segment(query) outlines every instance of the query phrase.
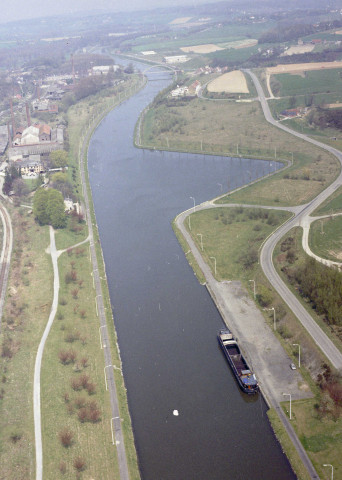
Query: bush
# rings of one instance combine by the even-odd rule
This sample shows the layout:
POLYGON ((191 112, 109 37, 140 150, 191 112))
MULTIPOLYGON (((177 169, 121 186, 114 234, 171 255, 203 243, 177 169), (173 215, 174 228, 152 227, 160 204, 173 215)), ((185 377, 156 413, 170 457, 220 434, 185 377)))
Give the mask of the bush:
POLYGON ((74 436, 72 432, 66 427, 61 431, 59 433, 59 438, 62 445, 66 448, 70 447, 72 445, 74 436))
POLYGON ((11 432, 10 438, 11 442, 15 444, 22 438, 22 433, 17 430, 15 430, 11 432))
POLYGON ((76 470, 80 472, 81 471, 83 471, 86 467, 86 460, 81 457, 76 457, 74 460, 73 465, 76 470))
POLYGON ((263 307, 267 307, 272 303, 273 299, 273 295, 271 290, 267 287, 263 285, 260 285, 258 289, 259 290, 257 295, 256 296, 258 303, 263 307))
POLYGON ((63 461, 61 461, 59 465, 59 469, 62 475, 63 473, 63 476, 66 472, 66 463, 63 461))

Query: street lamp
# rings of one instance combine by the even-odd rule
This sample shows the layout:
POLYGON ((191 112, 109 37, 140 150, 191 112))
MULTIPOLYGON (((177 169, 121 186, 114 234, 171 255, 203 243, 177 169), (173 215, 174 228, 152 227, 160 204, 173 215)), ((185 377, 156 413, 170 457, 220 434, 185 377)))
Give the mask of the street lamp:
POLYGON ((203 235, 200 233, 196 234, 199 236, 200 236, 201 244, 201 249, 203 252, 203 235))
POLYGON ((290 398, 290 413, 289 411, 290 415, 289 417, 290 421, 292 418, 291 403, 291 394, 283 393, 283 396, 289 396, 290 398))
POLYGON ((269 311, 273 311, 274 321, 274 330, 276 330, 276 319, 275 308, 273 307, 269 308, 265 308, 262 310, 269 311))
POLYGON ((255 280, 249 280, 249 282, 253 282, 253 287, 254 299, 256 299, 256 289, 255 280))
POLYGON ((333 466, 330 464, 323 464, 324 467, 331 467, 332 471, 331 469, 331 480, 333 480, 333 466))
POLYGON ((193 210, 195 214, 195 198, 191 196, 190 195, 190 199, 192 199, 194 203, 194 205, 193 210))
POLYGON ((209 258, 214 260, 214 266, 215 276, 217 271, 216 267, 217 263, 216 262, 216 257, 211 257, 209 258))
POLYGON ((298 363, 299 369, 301 365, 300 354, 300 344, 293 344, 293 346, 298 346, 299 354, 298 359, 298 363))

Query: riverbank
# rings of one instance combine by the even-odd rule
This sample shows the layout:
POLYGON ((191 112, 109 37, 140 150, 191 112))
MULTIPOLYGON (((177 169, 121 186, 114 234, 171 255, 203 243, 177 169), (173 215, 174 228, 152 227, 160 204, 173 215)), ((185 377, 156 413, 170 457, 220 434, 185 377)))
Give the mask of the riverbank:
MULTIPOLYGON (((112 413, 104 376, 105 360, 99 341, 99 326, 92 320, 97 317, 96 297, 94 293, 92 268, 88 255, 89 242, 75 249, 71 246, 87 238, 88 232, 84 223, 80 222, 76 230, 65 229, 56 231, 57 248, 69 249, 61 256, 59 267, 61 286, 57 315, 49 335, 44 353, 41 378, 44 478, 74 478, 79 468, 91 477, 112 478, 112 472, 120 473, 115 448, 112 443, 111 421, 112 413), (83 377, 87 388, 74 389, 72 382, 83 377), (88 412, 85 418, 81 420, 81 411, 88 412), (69 283, 70 271, 74 280, 69 283), (88 416, 91 407, 92 419, 88 416)), ((1 338, 2 350, 1 374, 2 384, 0 403, 1 417, 0 436, 2 447, 0 458, 0 471, 7 480, 26 480, 35 478, 32 395, 32 370, 37 347, 46 323, 51 304, 52 278, 51 259, 44 252, 49 243, 47 227, 38 227, 29 209, 15 208, 13 214, 15 233, 14 257, 11 270, 1 338)), ((69 179, 75 181, 76 193, 80 186, 78 163, 80 150, 78 141, 88 126, 88 135, 92 133, 103 117, 129 95, 127 89, 120 98, 114 96, 106 97, 106 91, 89 98, 72 107, 74 114, 69 113, 70 158, 69 179)), ((119 402, 131 479, 140 478, 127 403, 125 386, 121 372, 121 362, 117 345, 99 238, 95 236, 99 274, 102 283, 104 307, 107 315, 108 329, 111 339, 106 345, 111 348, 113 370, 119 397, 119 402)), ((131 95, 133 85, 130 81, 128 85, 131 95)))

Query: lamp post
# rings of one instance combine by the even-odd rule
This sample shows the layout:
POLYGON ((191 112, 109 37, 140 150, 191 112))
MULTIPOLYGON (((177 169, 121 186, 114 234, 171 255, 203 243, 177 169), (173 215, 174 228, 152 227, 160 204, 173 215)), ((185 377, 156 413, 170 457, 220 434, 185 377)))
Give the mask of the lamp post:
POLYGON ((214 266, 215 276, 217 271, 216 265, 217 267, 216 258, 217 257, 211 257, 209 258, 214 260, 214 266))
POLYGON ((221 191, 221 193, 223 189, 223 185, 220 183, 216 184, 219 186, 220 186, 221 191))
POLYGON ((293 346, 298 346, 299 355, 298 358, 298 365, 300 369, 301 364, 300 349, 300 344, 293 344, 293 346))
POLYGON ((196 234, 199 236, 200 236, 201 245, 201 249, 203 252, 203 235, 200 233, 196 234))
POLYGON ((276 330, 276 319, 275 308, 273 307, 269 308, 265 308, 262 310, 269 311, 273 311, 274 321, 274 330, 276 330))
POLYGON ((249 280, 249 282, 253 282, 253 287, 254 299, 256 299, 256 289, 255 280, 249 280))
POLYGON ((194 203, 193 210, 195 214, 195 198, 191 196, 190 195, 190 199, 192 199, 194 203))
POLYGON ((291 402, 291 394, 283 393, 283 396, 289 396, 290 398, 290 408, 289 415, 290 413, 289 417, 290 421, 292 419, 292 415, 291 402))
POLYGON ((330 464, 323 464, 324 467, 331 467, 331 480, 333 480, 333 466, 330 464))

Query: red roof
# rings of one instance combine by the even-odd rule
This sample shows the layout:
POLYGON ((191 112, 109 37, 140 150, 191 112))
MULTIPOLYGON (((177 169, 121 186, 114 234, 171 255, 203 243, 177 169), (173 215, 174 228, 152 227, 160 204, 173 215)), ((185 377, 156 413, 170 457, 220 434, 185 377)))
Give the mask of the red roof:
POLYGON ((51 133, 51 129, 50 126, 49 126, 45 124, 43 125, 41 125, 39 129, 39 135, 44 134, 44 133, 48 135, 52 134, 51 133))

